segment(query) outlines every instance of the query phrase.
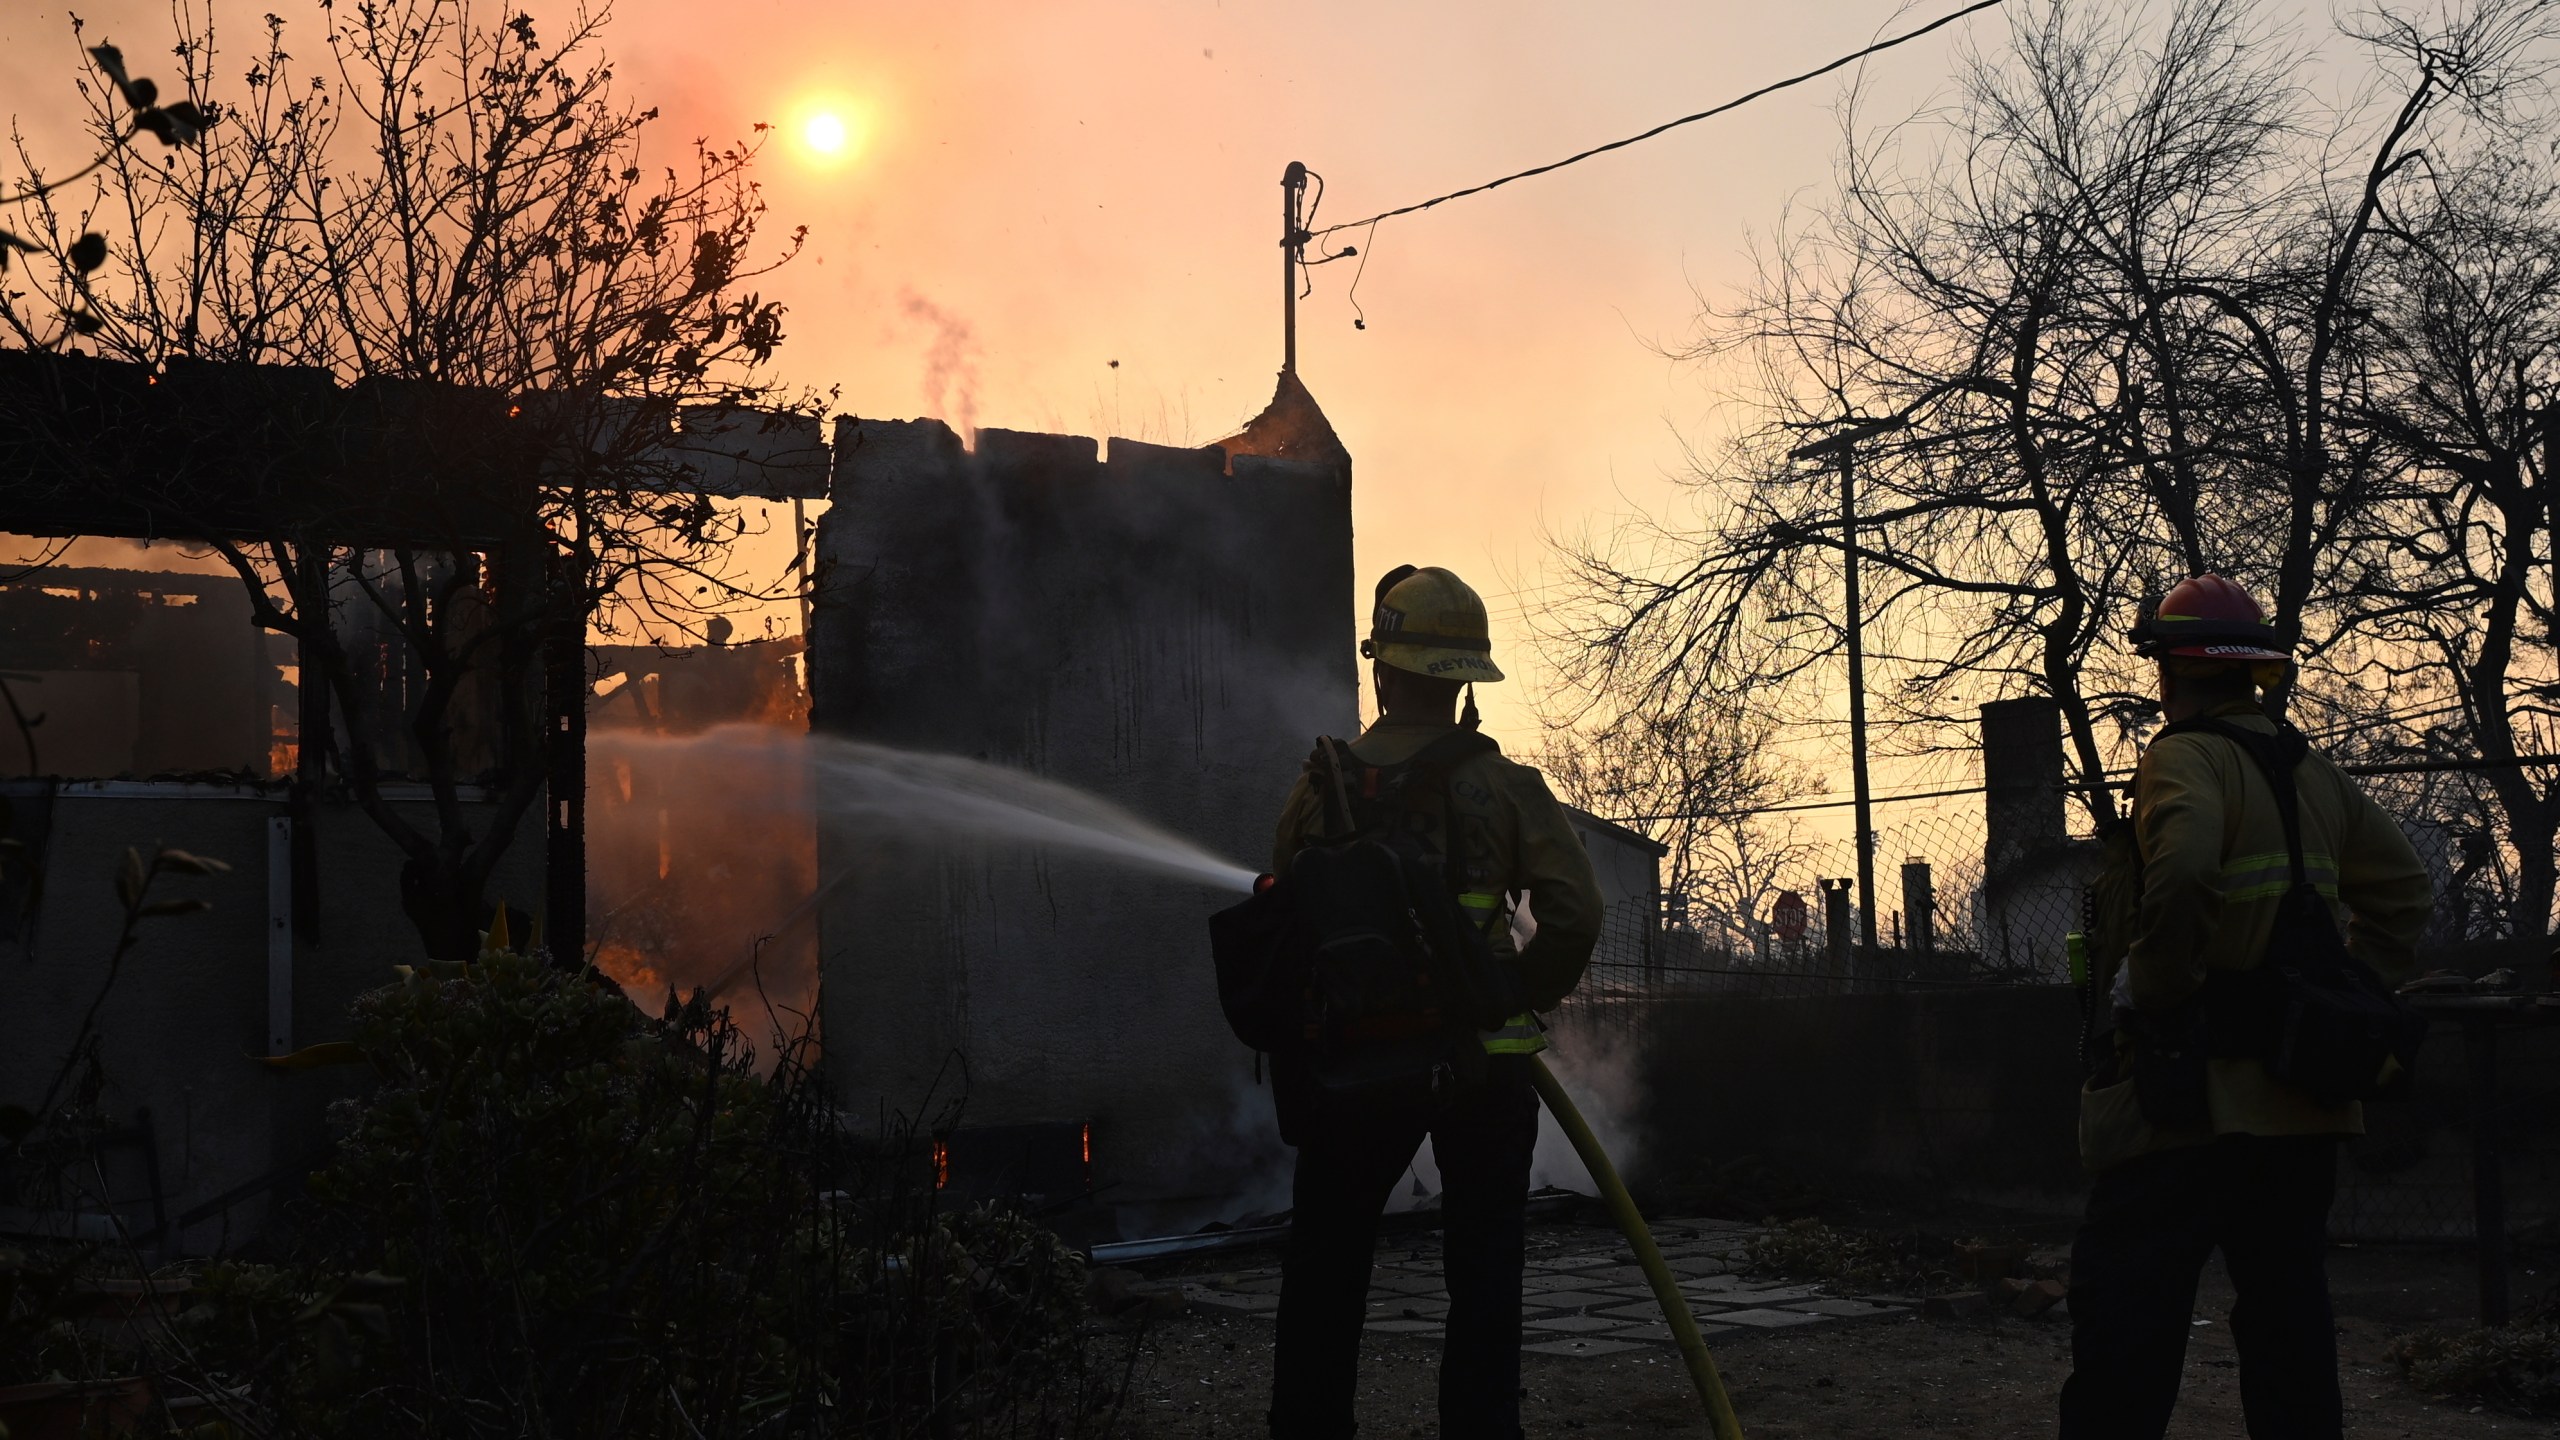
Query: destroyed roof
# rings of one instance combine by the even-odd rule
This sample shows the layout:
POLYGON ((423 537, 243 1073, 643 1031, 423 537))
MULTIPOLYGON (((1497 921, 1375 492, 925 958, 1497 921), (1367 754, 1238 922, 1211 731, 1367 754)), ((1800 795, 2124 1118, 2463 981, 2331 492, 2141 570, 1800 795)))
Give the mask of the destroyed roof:
POLYGON ((585 466, 632 490, 778 498, 826 494, 827 456, 816 417, 706 406, 656 406, 615 397, 579 402, 431 382, 370 377, 341 388, 325 370, 174 360, 159 368, 74 354, 0 349, 0 530, 42 535, 247 536, 310 532, 348 544, 478 544, 524 533, 543 485, 566 482, 582 445, 592 462, 607 435, 623 453, 608 466, 585 466), (664 427, 663 442, 648 440, 649 425, 664 427))
POLYGON ((1245 455, 1311 462, 1346 469, 1352 460, 1316 401, 1294 371, 1281 371, 1272 401, 1241 432, 1217 443, 1230 457, 1245 455))

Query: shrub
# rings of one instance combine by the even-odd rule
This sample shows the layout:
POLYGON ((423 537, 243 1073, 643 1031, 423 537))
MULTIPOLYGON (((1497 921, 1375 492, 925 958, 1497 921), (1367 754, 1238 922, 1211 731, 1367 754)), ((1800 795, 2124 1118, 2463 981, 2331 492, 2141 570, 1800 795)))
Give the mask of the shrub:
POLYGON ((2501 1328, 2419 1331, 2395 1340, 2390 1351, 2412 1384, 2430 1394, 2455 1395, 2511 1407, 2533 1415, 2560 1415, 2560 1323, 2547 1321, 2501 1328))
POLYGON ((1117 1397, 1085 1378, 1081 1259, 1031 1222, 995 1211, 939 1211, 898 1148, 852 1146, 803 1063, 806 1046, 786 1045, 768 1078, 723 1012, 676 1004, 652 1022, 612 990, 529 957, 489 951, 474 965, 428 966, 358 1001, 353 1042, 381 1075, 378 1089, 334 1113, 344 1135, 301 1216, 308 1258, 295 1267, 212 1266, 185 1323, 198 1387, 245 1432, 321 1435, 762 1437, 1081 1433, 1106 1421, 1117 1397))

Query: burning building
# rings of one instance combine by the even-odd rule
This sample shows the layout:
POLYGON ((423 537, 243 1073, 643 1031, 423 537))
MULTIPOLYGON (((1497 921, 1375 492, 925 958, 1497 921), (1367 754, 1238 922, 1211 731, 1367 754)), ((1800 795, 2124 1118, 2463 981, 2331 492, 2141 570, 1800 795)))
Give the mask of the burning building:
MULTIPOLYGON (((843 423, 833 504, 819 532, 819 603, 811 646, 814 730, 1017 766, 1091 792, 1251 867, 1265 864, 1276 809, 1315 735, 1357 728, 1349 461, 1306 393, 1287 378, 1272 411, 1229 444, 1188 451, 1113 439, 1102 457, 1091 439, 981 429, 973 451, 938 421, 843 423)), ((1058 1155, 1090 1152, 1089 1185, 1133 1226, 1155 1225, 1233 1193, 1260 1137, 1234 1134, 1254 1066, 1223 1025, 1205 952, 1204 917, 1230 899, 1201 886, 1039 852, 916 847, 878 824, 831 824, 820 799, 820 873, 847 878, 822 907, 823 1024, 830 1071, 856 1114, 903 1112, 938 1124, 1001 1128, 1025 1154, 1041 1151, 1018 1127, 1055 1126, 1058 1155)))

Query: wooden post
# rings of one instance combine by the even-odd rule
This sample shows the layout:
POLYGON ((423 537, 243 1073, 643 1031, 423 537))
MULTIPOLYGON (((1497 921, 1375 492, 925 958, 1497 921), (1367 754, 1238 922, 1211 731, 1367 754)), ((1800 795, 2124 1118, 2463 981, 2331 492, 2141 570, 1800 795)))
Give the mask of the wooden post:
POLYGON ((586 965, 584 920, 586 873, 584 836, 586 751, 585 602, 586 569, 573 539, 552 558, 544 650, 545 694, 543 747, 545 759, 545 941, 554 965, 577 970, 586 965))

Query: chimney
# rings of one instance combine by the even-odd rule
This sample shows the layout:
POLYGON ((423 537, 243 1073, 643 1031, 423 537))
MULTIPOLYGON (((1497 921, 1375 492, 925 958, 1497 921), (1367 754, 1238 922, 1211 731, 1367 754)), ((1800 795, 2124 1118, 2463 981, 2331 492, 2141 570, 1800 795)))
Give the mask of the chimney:
POLYGON ((1998 890, 2018 866, 2064 845, 2067 840, 2059 703, 2041 696, 1991 702, 1980 707, 1986 813, 1985 880, 1987 889, 1998 890))

